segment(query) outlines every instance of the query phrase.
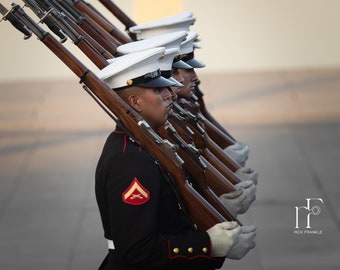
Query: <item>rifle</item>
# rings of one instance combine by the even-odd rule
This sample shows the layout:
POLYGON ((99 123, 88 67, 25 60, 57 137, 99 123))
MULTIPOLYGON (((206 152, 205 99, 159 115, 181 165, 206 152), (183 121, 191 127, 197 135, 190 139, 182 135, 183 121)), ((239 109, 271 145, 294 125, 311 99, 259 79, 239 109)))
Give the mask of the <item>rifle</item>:
POLYGON ((84 87, 88 92, 101 106, 105 107, 112 117, 117 116, 116 121, 122 123, 123 125, 140 144, 147 151, 158 161, 160 165, 171 177, 174 181, 182 196, 187 207, 193 223, 200 230, 206 230, 217 223, 227 220, 201 196, 188 182, 184 174, 183 167, 183 160, 180 159, 176 151, 176 147, 168 141, 164 140, 155 133, 148 124, 113 91, 101 80, 53 37, 50 33, 41 28, 36 22, 30 18, 20 6, 13 4, 12 10, 7 11, 2 10, 4 17, 7 18, 8 12, 15 15, 16 18, 38 37, 37 38, 55 54, 80 80, 84 87))

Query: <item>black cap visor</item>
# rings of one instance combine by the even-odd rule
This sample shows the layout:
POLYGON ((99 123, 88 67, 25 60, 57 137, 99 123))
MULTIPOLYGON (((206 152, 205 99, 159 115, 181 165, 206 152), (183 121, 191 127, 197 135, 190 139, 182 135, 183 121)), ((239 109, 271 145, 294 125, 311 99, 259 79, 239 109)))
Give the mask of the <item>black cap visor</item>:
POLYGON ((190 59, 186 61, 185 62, 193 68, 201 68, 205 67, 205 64, 201 62, 194 58, 190 59))
POLYGON ((152 79, 142 83, 137 84, 136 86, 142 87, 145 88, 159 88, 171 86, 174 86, 175 84, 174 82, 161 76, 159 76, 152 79))
POLYGON ((185 86, 178 81, 172 77, 168 78, 168 80, 170 80, 175 84, 172 86, 177 87, 181 87, 185 86))
POLYGON ((181 60, 175 62, 173 62, 172 67, 173 68, 186 69, 190 69, 194 68, 185 62, 181 60))

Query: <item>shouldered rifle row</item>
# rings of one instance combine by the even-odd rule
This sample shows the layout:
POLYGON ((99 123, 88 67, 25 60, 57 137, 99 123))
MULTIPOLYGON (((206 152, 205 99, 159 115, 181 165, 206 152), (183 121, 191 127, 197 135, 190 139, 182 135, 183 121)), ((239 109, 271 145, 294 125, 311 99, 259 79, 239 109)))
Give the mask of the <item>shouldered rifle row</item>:
MULTIPOLYGON (((193 128, 194 126, 195 133, 193 133, 197 145, 204 150, 203 152, 206 158, 212 165, 216 167, 223 176, 230 181, 235 184, 240 182, 240 179, 227 167, 231 165, 234 171, 235 171, 239 168, 237 163, 236 163, 226 154, 211 140, 207 138, 205 131, 198 122, 198 118, 202 120, 203 116, 199 118, 200 112, 195 108, 194 110, 194 104, 188 102, 180 98, 179 102, 186 107, 196 115, 184 110, 180 106, 176 106, 178 114, 179 113, 186 118, 184 118, 193 128)), ((109 63, 104 58, 99 55, 96 55, 95 51, 86 44, 86 40, 76 34, 65 22, 66 16, 57 13, 54 8, 50 6, 50 10, 46 16, 53 16, 52 20, 56 22, 80 49, 100 68, 104 67, 109 63)), ((177 121, 177 124, 183 124, 185 121, 177 121)), ((44 0, 46 4, 48 0, 44 0)), ((73 20, 69 20, 71 24, 73 20)), ((77 27, 77 25, 73 25, 73 27, 77 27)))
POLYGON ((80 80, 108 109, 111 112, 119 118, 122 123, 130 132, 135 139, 157 160, 164 169, 174 180, 187 206, 194 224, 196 224, 200 230, 205 230, 217 223, 227 220, 199 194, 188 182, 186 178, 182 167, 183 161, 179 158, 174 145, 158 136, 139 115, 135 112, 123 101, 102 81, 63 46, 48 32, 43 29, 24 12, 24 10, 17 5, 13 5, 12 9, 4 14, 7 17, 9 13, 13 14, 16 18, 38 37, 38 39, 46 45, 80 80))
MULTIPOLYGON (((235 143, 236 141, 218 122, 208 111, 204 104, 203 93, 197 85, 195 91, 197 95, 193 95, 194 100, 191 102, 186 101, 186 103, 181 102, 181 105, 184 106, 195 115, 204 126, 205 136, 210 142, 211 152, 234 172, 240 168, 239 164, 231 158, 228 154, 223 151, 223 149, 235 143), (221 149, 216 149, 217 147, 221 149)), ((82 18, 85 16, 92 26, 101 33, 112 34, 117 40, 108 40, 114 45, 115 49, 113 55, 117 55, 116 49, 121 43, 125 43, 132 40, 128 39, 103 16, 89 4, 82 0, 50 0, 56 4, 56 2, 60 2, 59 8, 65 10, 74 14, 75 17, 82 18)), ((128 16, 121 10, 110 0, 102 0, 101 3, 111 11, 115 15, 119 15, 126 23, 128 16)), ((103 36, 104 40, 99 37, 95 38, 104 46, 107 41, 106 39, 107 35, 103 36)), ((96 33, 90 32, 90 36, 96 35, 96 33)), ((48 2, 49 0, 37 0, 38 1, 48 2)))
MULTIPOLYGON (((198 122, 198 117, 185 110, 180 106, 176 106, 182 111, 178 111, 183 115, 187 115, 181 121, 177 115, 176 119, 178 120, 176 124, 182 125, 187 125, 187 120, 195 129, 196 133, 192 133, 193 136, 195 134, 196 144, 203 148, 204 147, 203 153, 205 158, 205 162, 207 162, 209 166, 207 170, 203 173, 207 176, 213 170, 215 171, 214 178, 218 172, 219 177, 226 178, 221 182, 230 182, 237 185, 241 180, 234 172, 225 165, 226 161, 224 159, 226 155, 219 148, 219 152, 222 157, 217 158, 207 147, 218 147, 211 142, 211 139, 208 145, 204 136, 207 136, 204 130, 198 122)), ((214 187, 213 191, 217 194, 223 194, 220 192, 227 190, 232 191, 235 189, 230 189, 230 184, 223 188, 221 188, 221 185, 217 185, 213 178, 207 177, 209 187, 214 187)), ((191 174, 192 170, 196 174, 197 166, 195 170, 194 167, 187 164, 191 163, 189 161, 185 163, 187 171, 191 174)), ((232 159, 228 164, 236 164, 233 166, 238 166, 232 159)), ((96 62, 93 56, 89 58, 95 63, 96 62)), ((188 142, 192 143, 190 135, 188 142)), ((227 155, 227 162, 230 158, 227 155)), ((99 68, 103 67, 97 65, 99 68)), ((185 154, 183 152, 181 156, 185 154)), ((105 63, 106 66, 108 63, 105 63)))
MULTIPOLYGON (((195 157, 192 155, 192 149, 187 145, 184 146, 184 140, 182 144, 181 142, 182 149, 179 149, 180 153, 180 156, 185 158, 184 167, 194 178, 199 184, 203 197, 207 199, 222 215, 228 219, 233 219, 230 212, 224 207, 215 194, 219 195, 233 191, 235 191, 235 189, 230 182, 217 172, 215 168, 206 160, 201 156, 201 165, 203 161, 206 163, 203 168, 199 166, 199 157, 195 157), (214 193, 209 187, 213 187, 214 193), (193 158, 195 158, 196 162, 194 162, 193 158), (183 149, 188 151, 181 150, 183 149)), ((102 68, 108 65, 108 62, 104 59, 102 63, 98 64, 98 59, 103 60, 97 55, 93 54, 93 49, 89 47, 83 39, 76 34, 69 30, 64 21, 60 18, 60 14, 53 14, 56 12, 54 10, 50 15, 58 18, 56 22, 63 30, 66 26, 65 32, 78 47, 100 68, 102 68)), ((178 137, 179 138, 178 134, 175 134, 175 129, 169 129, 170 122, 168 125, 168 130, 172 130, 172 136, 178 139, 173 142, 179 143, 178 137)), ((55 21, 54 17, 52 20, 55 21)))

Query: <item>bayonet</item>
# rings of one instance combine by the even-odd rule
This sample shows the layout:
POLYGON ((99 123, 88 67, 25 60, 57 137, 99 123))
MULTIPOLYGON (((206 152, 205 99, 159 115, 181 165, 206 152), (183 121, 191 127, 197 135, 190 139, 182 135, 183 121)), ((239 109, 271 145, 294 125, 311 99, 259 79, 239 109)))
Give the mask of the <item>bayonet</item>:
POLYGON ((26 25, 21 22, 11 11, 12 10, 7 10, 0 2, 0 12, 3 16, 4 17, 0 20, 7 20, 17 29, 24 34, 24 38, 25 40, 31 37, 32 33, 26 26, 26 25))
POLYGON ((61 43, 65 42, 67 39, 67 38, 60 28, 47 16, 49 12, 44 10, 33 0, 23 0, 23 1, 27 7, 29 7, 39 18, 41 23, 45 23, 49 29, 59 37, 61 43))

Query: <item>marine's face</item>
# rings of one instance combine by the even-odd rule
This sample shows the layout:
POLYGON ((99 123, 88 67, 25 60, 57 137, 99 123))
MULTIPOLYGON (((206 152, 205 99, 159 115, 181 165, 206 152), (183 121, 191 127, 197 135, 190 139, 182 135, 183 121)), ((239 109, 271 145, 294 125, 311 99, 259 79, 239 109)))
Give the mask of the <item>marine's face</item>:
POLYGON ((194 69, 193 68, 191 69, 178 69, 179 77, 180 75, 183 79, 183 81, 180 81, 184 86, 180 88, 178 92, 177 93, 178 97, 181 98, 190 99, 195 88, 198 78, 196 73, 194 69))
POLYGON ((143 89, 138 97, 138 101, 139 111, 140 115, 149 123, 152 128, 157 129, 161 127, 167 120, 168 116, 171 112, 172 102, 172 96, 170 92, 167 88, 163 87, 164 88, 141 88, 143 89))
MULTIPOLYGON (((179 69, 175 68, 172 71, 172 77, 178 81, 179 82, 183 84, 184 80, 184 79, 181 75, 179 71, 179 69)), ((177 94, 181 87, 178 87, 172 86, 170 87, 172 91, 173 99, 176 100, 177 98, 177 94)))

